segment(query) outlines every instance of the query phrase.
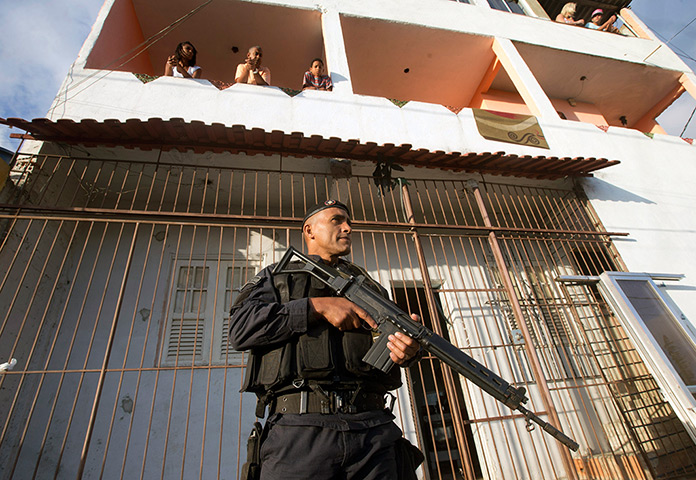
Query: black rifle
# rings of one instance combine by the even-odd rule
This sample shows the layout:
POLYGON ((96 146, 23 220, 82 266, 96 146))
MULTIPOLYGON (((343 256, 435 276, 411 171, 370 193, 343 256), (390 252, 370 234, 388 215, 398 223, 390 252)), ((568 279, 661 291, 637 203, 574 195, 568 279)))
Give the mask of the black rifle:
POLYGON ((380 335, 364 357, 362 361, 387 373, 395 365, 390 356, 390 351, 387 346, 389 335, 399 331, 417 340, 423 349, 429 352, 508 407, 523 414, 530 428, 532 422, 536 423, 546 432, 572 450, 577 451, 579 446, 574 440, 521 405, 527 402, 525 387, 514 387, 502 378, 423 325, 413 321, 409 315, 392 302, 384 298, 371 289, 363 286, 364 276, 350 276, 330 266, 316 262, 291 246, 274 269, 272 274, 305 273, 311 275, 330 287, 336 294, 344 297, 367 311, 377 324, 380 335), (293 258, 297 258, 302 266, 289 268, 293 258))

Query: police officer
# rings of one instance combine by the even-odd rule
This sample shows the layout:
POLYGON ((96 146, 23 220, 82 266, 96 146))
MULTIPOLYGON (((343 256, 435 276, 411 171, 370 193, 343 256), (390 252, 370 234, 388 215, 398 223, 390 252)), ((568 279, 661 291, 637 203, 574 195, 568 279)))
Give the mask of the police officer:
MULTIPOLYGON (((272 275, 270 267, 263 270, 244 286, 231 311, 230 328, 230 343, 236 350, 251 350, 243 390, 256 393, 258 398, 257 416, 262 418, 267 407, 269 416, 264 429, 260 453, 262 479, 396 479, 404 441, 385 400, 385 394, 401 385, 399 368, 395 368, 386 374, 367 365, 361 359, 372 343, 371 328, 377 325, 365 310, 342 297, 336 297, 319 281, 304 273, 272 275)), ((341 258, 351 252, 351 219, 347 206, 335 200, 328 200, 309 209, 301 226, 309 255, 351 275, 364 275, 368 286, 386 297, 385 289, 369 278, 363 269, 341 258)), ((392 360, 402 366, 415 358, 419 350, 418 343, 406 335, 397 332, 388 343, 392 360)))

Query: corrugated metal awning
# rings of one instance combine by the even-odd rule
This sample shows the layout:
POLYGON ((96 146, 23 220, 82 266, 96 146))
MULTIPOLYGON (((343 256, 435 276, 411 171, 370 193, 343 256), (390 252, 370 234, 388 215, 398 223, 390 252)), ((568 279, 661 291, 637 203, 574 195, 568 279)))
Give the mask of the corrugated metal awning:
POLYGON ((125 121, 84 119, 78 122, 67 119, 52 120, 41 118, 30 121, 18 118, 0 119, 0 123, 21 129, 31 134, 24 138, 89 146, 118 146, 148 150, 155 149, 220 153, 224 152, 269 155, 280 154, 299 157, 309 156, 348 159, 374 162, 388 158, 401 165, 405 165, 489 174, 532 178, 555 179, 570 176, 588 176, 593 171, 620 163, 616 160, 590 157, 520 156, 503 152, 464 153, 414 149, 411 145, 377 144, 373 142, 362 143, 356 139, 346 140, 335 137, 325 138, 318 135, 306 136, 300 132, 267 131, 259 128, 249 129, 242 125, 227 126, 219 123, 207 124, 200 121, 187 122, 182 119, 151 118, 147 120, 131 119, 125 121))

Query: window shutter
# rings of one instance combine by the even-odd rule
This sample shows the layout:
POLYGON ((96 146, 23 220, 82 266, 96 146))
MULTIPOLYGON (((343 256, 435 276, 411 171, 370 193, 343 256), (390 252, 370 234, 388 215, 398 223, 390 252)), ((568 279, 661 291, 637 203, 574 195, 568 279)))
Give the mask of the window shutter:
POLYGON ((169 364, 186 365, 202 360, 205 332, 205 323, 207 304, 208 283, 209 267, 194 265, 185 265, 178 268, 176 281, 173 292, 173 302, 169 316, 169 332, 166 339, 165 362, 169 364))
POLYGON ((204 319, 200 318, 184 318, 180 317, 171 319, 171 327, 168 342, 166 357, 167 362, 174 363, 190 362, 201 359, 204 334, 204 319))

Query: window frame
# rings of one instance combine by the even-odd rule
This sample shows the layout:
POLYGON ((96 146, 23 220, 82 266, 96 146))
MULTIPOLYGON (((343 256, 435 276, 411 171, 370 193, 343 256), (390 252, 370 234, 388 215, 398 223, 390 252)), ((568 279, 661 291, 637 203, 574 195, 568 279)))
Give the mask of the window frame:
POLYGON ((674 323, 681 331, 696 351, 696 333, 693 327, 678 309, 672 300, 653 280, 659 276, 646 273, 614 272, 603 272, 598 279, 600 292, 615 313, 658 384, 666 401, 670 404, 692 439, 696 442, 696 385, 687 386, 668 358, 634 306, 628 298, 619 282, 623 280, 640 281, 646 282, 672 318, 674 323))
POLYGON ((491 9, 509 13, 527 16, 530 16, 528 8, 526 4, 520 0, 487 0, 488 3, 491 9), (509 5, 511 2, 517 4, 522 12, 517 12, 513 11, 509 5), (507 8, 504 9, 493 6, 492 1, 496 1, 502 4, 507 8))
MULTIPOLYGON (((163 307, 163 320, 165 324, 163 329, 162 346, 158 361, 159 367, 182 367, 220 365, 240 365, 244 363, 244 352, 228 349, 227 355, 222 351, 227 342, 223 344, 226 327, 229 323, 229 310, 241 287, 259 271, 260 261, 239 257, 230 257, 211 259, 199 257, 189 259, 172 259, 172 278, 163 307), (207 268, 207 280, 205 308, 201 308, 200 312, 176 312, 176 293, 181 290, 178 280, 182 268, 207 268), (175 319, 191 319, 191 316, 203 326, 202 343, 199 355, 187 356, 177 358, 167 355, 172 341, 172 331, 175 319), (239 275, 233 274, 228 296, 228 269, 239 269, 239 275)), ((188 286, 184 291, 187 299, 190 295, 188 286)), ((193 284, 191 290, 196 288, 193 284)))

